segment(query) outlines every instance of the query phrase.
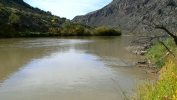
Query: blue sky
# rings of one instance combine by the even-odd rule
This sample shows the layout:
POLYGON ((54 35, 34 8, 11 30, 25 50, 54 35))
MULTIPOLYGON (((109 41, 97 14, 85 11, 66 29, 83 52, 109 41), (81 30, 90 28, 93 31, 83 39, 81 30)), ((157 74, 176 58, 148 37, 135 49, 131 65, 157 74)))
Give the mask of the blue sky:
POLYGON ((46 11, 51 11, 52 13, 52 14, 62 17, 66 17, 67 19, 71 19, 78 15, 83 15, 92 11, 98 10, 99 9, 110 3, 113 0, 22 0, 25 2, 31 5, 31 6, 39 8, 46 11))

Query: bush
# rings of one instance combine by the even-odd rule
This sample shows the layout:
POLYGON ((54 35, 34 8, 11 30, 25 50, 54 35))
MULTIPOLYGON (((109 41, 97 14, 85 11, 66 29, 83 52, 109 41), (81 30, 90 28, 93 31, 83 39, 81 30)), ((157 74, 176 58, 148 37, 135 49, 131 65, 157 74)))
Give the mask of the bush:
POLYGON ((177 100, 177 63, 176 65, 174 61, 170 61, 166 62, 165 66, 161 69, 159 79, 156 81, 152 83, 153 82, 147 81, 142 83, 138 83, 137 86, 137 94, 134 95, 134 100, 177 100))
POLYGON ((10 38, 11 37, 15 37, 17 35, 17 31, 16 30, 13 26, 14 25, 0 25, 0 37, 10 38))
POLYGON ((13 24, 15 23, 19 23, 20 21, 20 17, 17 15, 13 13, 11 13, 11 15, 9 17, 9 22, 13 24))
POLYGON ((93 34, 99 36, 120 36, 121 35, 121 31, 120 30, 116 30, 111 28, 107 28, 100 26, 102 27, 95 28, 93 34))
POLYGON ((85 29, 84 32, 84 34, 82 35, 87 36, 91 36, 92 35, 89 29, 85 29))
POLYGON ((75 34, 78 36, 80 36, 84 34, 84 29, 81 25, 77 25, 75 29, 75 34))
POLYGON ((62 36, 75 36, 75 30, 73 29, 68 29, 66 28, 62 30, 61 33, 62 36))
POLYGON ((62 25, 63 27, 67 29, 74 28, 74 24, 70 21, 66 20, 62 25))

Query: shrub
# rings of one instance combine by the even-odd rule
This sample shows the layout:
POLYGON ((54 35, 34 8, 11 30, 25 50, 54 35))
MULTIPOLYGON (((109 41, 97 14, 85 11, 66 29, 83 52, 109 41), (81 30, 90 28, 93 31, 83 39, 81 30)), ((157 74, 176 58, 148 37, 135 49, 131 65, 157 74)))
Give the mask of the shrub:
POLYGON ((67 29, 74 28, 74 24, 70 21, 66 20, 62 25, 63 27, 67 29))
POLYGON ((62 36, 74 36, 76 34, 74 32, 76 31, 73 29, 68 29, 66 28, 62 30, 61 33, 62 36))
POLYGON ((137 86, 137 94, 133 96, 134 98, 134 100, 177 100, 177 65, 173 62, 175 61, 170 61, 166 62, 164 67, 161 69, 159 79, 156 81, 152 83, 153 82, 147 81, 142 83, 138 83, 137 86))
POLYGON ((13 24, 15 23, 19 23, 20 21, 20 17, 17 15, 13 13, 11 13, 11 15, 9 17, 9 22, 13 24))
POLYGON ((55 21, 55 19, 52 19, 51 22, 54 23, 55 21))
POLYGON ((111 28, 101 27, 103 26, 96 28, 95 28, 93 33, 94 35, 103 36, 117 36, 121 35, 121 31, 120 30, 116 30, 111 28))
POLYGON ((90 36, 91 34, 91 33, 89 29, 85 29, 84 32, 84 36, 90 36))
POLYGON ((77 25, 75 29, 75 34, 79 36, 80 36, 84 34, 84 29, 81 25, 77 25))
POLYGON ((5 38, 15 37, 17 35, 17 31, 16 30, 13 26, 14 25, 0 25, 0 37, 7 37, 5 38))

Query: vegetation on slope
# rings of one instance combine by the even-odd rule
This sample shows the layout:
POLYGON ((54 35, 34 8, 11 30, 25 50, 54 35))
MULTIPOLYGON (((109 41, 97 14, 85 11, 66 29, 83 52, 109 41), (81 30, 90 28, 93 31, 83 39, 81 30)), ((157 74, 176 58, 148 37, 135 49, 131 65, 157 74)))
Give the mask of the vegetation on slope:
POLYGON ((0 0, 0 38, 5 37, 32 37, 51 36, 80 36, 101 35, 105 35, 109 36, 111 35, 121 35, 121 32, 114 29, 108 28, 105 29, 107 30, 102 29, 97 29, 101 32, 104 32, 104 34, 101 34, 95 33, 96 28, 95 30, 94 28, 87 25, 77 23, 69 20, 65 18, 61 18, 57 16, 52 15, 49 11, 44 11, 37 8, 34 8, 24 2, 22 1, 24 0, 7 0, 9 1, 4 0, 0 0))
POLYGON ((139 82, 137 85, 137 92, 133 97, 133 99, 138 100, 177 100, 177 65, 176 61, 177 61, 176 57, 177 55, 177 51, 176 46, 174 42, 170 37, 169 39, 165 40, 165 44, 168 46, 175 56, 175 57, 171 54, 166 53, 168 52, 165 48, 165 47, 160 44, 155 44, 148 52, 146 56, 147 59, 151 59, 157 66, 162 67, 160 71, 157 74, 157 80, 153 82, 149 81, 149 80, 145 82, 141 83, 139 82))
POLYGON ((94 29, 94 34, 100 36, 98 35, 105 36, 114 36, 121 35, 121 31, 120 30, 116 30, 111 28, 107 28, 102 26, 94 29))
POLYGON ((51 28, 49 30, 49 34, 53 34, 59 36, 119 36, 121 35, 121 31, 116 29, 105 27, 92 28, 88 28, 84 27, 81 25, 75 22, 66 21, 66 22, 62 24, 62 28, 55 28, 57 29, 51 28))

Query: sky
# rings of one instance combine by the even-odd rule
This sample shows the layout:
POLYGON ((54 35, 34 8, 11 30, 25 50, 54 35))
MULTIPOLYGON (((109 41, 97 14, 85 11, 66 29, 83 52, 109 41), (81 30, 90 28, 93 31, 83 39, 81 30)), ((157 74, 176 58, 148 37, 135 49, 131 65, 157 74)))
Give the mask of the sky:
POLYGON ((100 9, 110 3, 113 0, 22 0, 25 2, 34 7, 36 7, 45 11, 49 11, 53 13, 52 14, 62 17, 64 17, 68 19, 73 19, 75 16, 80 15, 84 15, 90 12, 100 9))

